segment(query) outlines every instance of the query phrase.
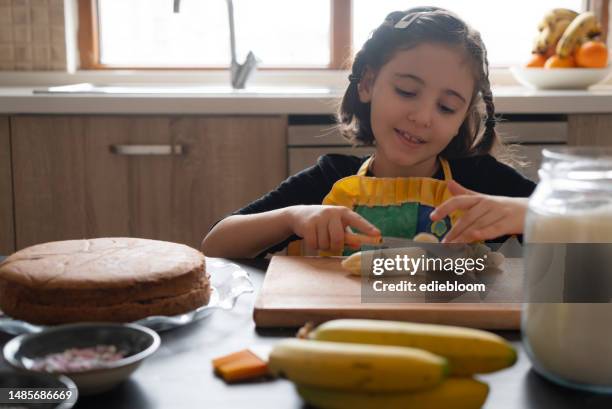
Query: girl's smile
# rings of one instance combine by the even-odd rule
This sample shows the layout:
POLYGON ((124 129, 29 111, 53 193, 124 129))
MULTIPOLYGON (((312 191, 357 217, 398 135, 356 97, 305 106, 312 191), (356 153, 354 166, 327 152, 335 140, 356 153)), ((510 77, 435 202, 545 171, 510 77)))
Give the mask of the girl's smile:
POLYGON ((422 138, 408 132, 400 129, 394 128, 395 131, 400 141, 407 146, 412 148, 417 147, 426 143, 426 141, 422 138))

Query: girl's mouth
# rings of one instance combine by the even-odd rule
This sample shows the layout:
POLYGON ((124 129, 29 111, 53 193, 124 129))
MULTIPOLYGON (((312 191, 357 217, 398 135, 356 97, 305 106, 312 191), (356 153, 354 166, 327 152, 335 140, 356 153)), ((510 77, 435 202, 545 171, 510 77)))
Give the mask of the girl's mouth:
POLYGON ((396 128, 394 128, 395 131, 401 141, 407 144, 412 146, 417 145, 421 145, 425 143, 426 143, 426 141, 418 137, 401 130, 396 128))

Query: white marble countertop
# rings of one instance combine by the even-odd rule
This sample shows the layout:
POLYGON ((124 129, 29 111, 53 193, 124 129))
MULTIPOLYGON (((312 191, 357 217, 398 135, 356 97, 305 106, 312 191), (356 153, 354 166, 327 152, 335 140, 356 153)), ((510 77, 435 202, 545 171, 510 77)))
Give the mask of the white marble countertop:
MULTIPOLYGON (((201 91, 181 85, 171 89, 167 85, 163 93, 154 93, 151 88, 143 88, 147 93, 89 94, 85 93, 69 94, 34 94, 33 89, 41 89, 45 87, 0 87, 0 114, 216 114, 237 115, 306 114, 331 114, 335 112, 342 96, 343 89, 322 88, 268 87, 250 91, 215 90, 209 87, 201 91)), ((518 86, 501 86, 493 89, 497 112, 521 114, 536 113, 612 113, 612 85, 599 85, 586 90, 533 90, 518 86)))

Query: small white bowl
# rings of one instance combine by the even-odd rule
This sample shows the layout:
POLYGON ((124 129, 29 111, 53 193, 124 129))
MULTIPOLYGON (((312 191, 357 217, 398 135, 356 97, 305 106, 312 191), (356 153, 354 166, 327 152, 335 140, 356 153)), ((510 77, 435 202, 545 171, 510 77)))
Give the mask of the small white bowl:
POLYGON ((128 356, 107 364, 102 367, 81 371, 63 372, 59 374, 67 376, 76 384, 80 395, 91 395, 103 392, 111 389, 126 379, 136 370, 143 360, 156 351, 160 344, 160 337, 154 330, 134 324, 94 323, 79 323, 46 328, 40 332, 31 334, 24 334, 11 339, 5 346, 3 352, 4 357, 9 364, 18 370, 30 373, 41 373, 30 368, 30 364, 34 359, 43 357, 47 354, 61 352, 70 348, 85 348, 100 345, 114 345, 119 350, 126 351, 128 356))
POLYGON ((510 67, 510 70, 518 82, 528 87, 539 89, 584 89, 603 81, 611 74, 610 67, 602 68, 546 68, 516 67, 510 67))

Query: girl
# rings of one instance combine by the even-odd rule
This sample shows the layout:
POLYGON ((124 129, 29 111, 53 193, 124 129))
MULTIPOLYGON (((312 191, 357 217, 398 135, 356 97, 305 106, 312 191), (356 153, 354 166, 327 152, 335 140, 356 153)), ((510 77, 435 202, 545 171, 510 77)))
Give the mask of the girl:
POLYGON ((499 142, 495 131, 494 106, 489 80, 486 51, 479 34, 451 12, 436 7, 420 7, 389 14, 356 55, 338 116, 340 131, 354 143, 375 146, 375 154, 365 158, 341 155, 323 155, 316 165, 287 179, 278 188, 219 222, 204 239, 202 249, 206 255, 214 257, 252 257, 280 250, 301 237, 308 248, 340 255, 345 245, 346 228, 354 228, 367 235, 399 236, 409 238, 420 232, 432 233, 445 242, 465 242, 494 239, 504 235, 522 232, 528 197, 536 185, 490 155, 492 150, 499 142))

